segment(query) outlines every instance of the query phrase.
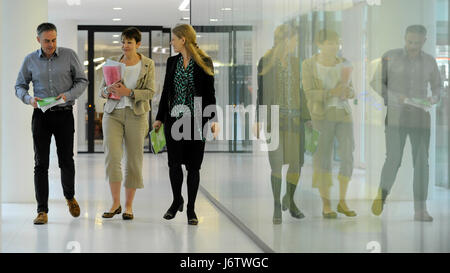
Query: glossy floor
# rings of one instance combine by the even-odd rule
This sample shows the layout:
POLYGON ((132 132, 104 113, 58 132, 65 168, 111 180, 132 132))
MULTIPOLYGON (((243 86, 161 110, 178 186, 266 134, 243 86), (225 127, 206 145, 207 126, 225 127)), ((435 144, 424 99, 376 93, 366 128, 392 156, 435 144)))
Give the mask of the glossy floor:
MULTIPOLYGON (((355 168, 348 190, 348 206, 357 212, 357 217, 349 217, 339 214, 337 219, 323 219, 322 214, 322 204, 318 191, 311 186, 312 177, 311 158, 306 158, 295 195, 295 201, 306 217, 300 220, 293 218, 287 211, 283 213, 283 224, 273 226, 272 219, 274 204, 270 179, 270 167, 266 154, 207 154, 203 169, 203 186, 218 200, 246 225, 249 229, 275 252, 352 252, 365 253, 373 251, 388 252, 450 252, 450 189, 435 186, 433 181, 430 181, 428 200, 428 210, 434 218, 433 222, 415 222, 412 195, 412 181, 397 179, 382 216, 374 216, 371 211, 372 199, 376 193, 379 181, 368 181, 364 170, 355 168)), ((339 193, 339 184, 334 175, 334 184, 331 189, 332 207, 336 212, 339 193)), ((282 182, 282 196, 286 191, 286 183, 282 182)), ((284 165, 284 177, 287 170, 284 165)), ((338 171, 338 165, 333 170, 338 171)))
MULTIPOLYGON (((208 192, 215 199, 251 231, 252 238, 258 237, 271 251, 279 252, 450 252, 450 189, 430 185, 428 208, 434 219, 432 223, 414 222, 413 217, 413 205, 411 200, 389 199, 382 216, 373 216, 370 210, 373 187, 365 179, 364 170, 355 169, 349 189, 349 207, 359 213, 357 217, 351 218, 339 215, 338 219, 324 219, 321 215, 321 202, 316 189, 311 188, 311 171, 310 158, 306 160, 295 196, 295 201, 307 217, 300 220, 292 218, 287 212, 283 212, 283 223, 277 226, 272 224, 273 198, 270 183, 270 168, 266 154, 206 153, 201 172, 201 184, 208 192)), ((201 224, 196 227, 186 225, 186 212, 180 213, 174 220, 168 221, 161 218, 172 200, 168 177, 167 154, 158 155, 144 154, 144 174, 145 188, 137 192, 134 208, 135 218, 132 222, 124 222, 120 216, 106 220, 101 218, 102 213, 111 205, 109 188, 104 179, 104 154, 81 154, 76 157, 77 171, 76 196, 82 208, 82 215, 77 219, 71 217, 63 200, 56 157, 52 159, 50 178, 51 182, 49 224, 44 226, 33 226, 32 221, 35 216, 35 204, 2 204, 1 251, 6 252, 68 252, 72 251, 91 252, 262 252, 261 248, 245 234, 207 199, 200 191, 195 208, 201 224)), ((338 184, 336 182, 331 191, 333 207, 337 206, 338 184)), ((401 184, 409 189, 408 181, 399 181, 393 191, 399 192, 401 184)), ((183 192, 186 197, 186 187, 184 183, 183 192)), ((122 205, 124 205, 124 193, 122 193, 122 205)), ((281 191, 285 193, 285 182, 281 191)))
MULTIPOLYGON (((168 175, 167 159, 146 154, 144 161, 145 188, 137 192, 134 207, 135 220, 125 222, 120 215, 110 219, 102 219, 102 214, 112 204, 108 185, 104 180, 103 154, 83 154, 76 157, 76 196, 81 208, 80 218, 73 218, 69 213, 62 194, 56 158, 52 158, 50 177, 49 224, 36 227, 32 222, 35 216, 35 204, 2 204, 1 239, 1 252, 69 252, 73 251, 90 252, 262 252, 259 248, 226 217, 221 213, 199 192, 196 204, 196 211, 200 222, 198 226, 188 226, 185 210, 170 222, 162 218, 172 200, 168 175)), ((122 206, 124 206, 124 193, 122 189, 122 206)), ((183 196, 187 196, 185 183, 183 196)))

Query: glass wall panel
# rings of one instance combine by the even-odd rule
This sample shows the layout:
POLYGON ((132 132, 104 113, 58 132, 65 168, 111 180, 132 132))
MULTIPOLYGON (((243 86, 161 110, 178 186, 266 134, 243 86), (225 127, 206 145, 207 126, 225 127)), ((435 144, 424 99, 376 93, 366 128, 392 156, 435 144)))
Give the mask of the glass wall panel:
MULTIPOLYGON (((86 91, 76 100, 77 106, 77 124, 77 150, 80 152, 88 152, 88 121, 87 114, 88 92, 86 91)), ((87 65, 88 63, 87 59, 88 45, 88 31, 78 31, 78 55, 84 66, 84 71, 87 77, 88 71, 87 65)))
POLYGON ((449 47, 448 28, 449 24, 448 20, 449 2, 445 0, 438 0, 436 4, 436 59, 443 83, 444 91, 442 95, 442 99, 438 105, 436 111, 436 160, 436 185, 449 188, 450 189, 448 156, 449 148, 449 135, 448 128, 450 111, 449 113, 449 98, 448 94, 449 88, 449 47))
POLYGON ((283 252, 367 252, 374 244, 383 252, 409 252, 448 251, 450 247, 448 156, 449 76, 448 0, 368 0, 296 1, 280 0, 218 1, 198 0, 191 3, 192 25, 197 27, 198 43, 214 60, 216 70, 215 81, 217 101, 221 109, 223 137, 207 143, 209 151, 249 152, 245 153, 207 153, 202 168, 202 186, 273 250, 283 252), (420 234, 423 222, 433 221, 433 227, 420 234), (439 236, 430 236, 434 229, 440 230, 439 236), (407 242, 400 240, 402 236, 412 239, 407 242))
POLYGON ((152 111, 151 109, 152 123, 153 123, 157 114, 161 93, 163 88, 164 80, 166 69, 166 63, 167 59, 170 55, 170 33, 166 32, 158 31, 152 31, 152 50, 151 57, 155 63, 155 89, 156 93, 152 99, 152 111))

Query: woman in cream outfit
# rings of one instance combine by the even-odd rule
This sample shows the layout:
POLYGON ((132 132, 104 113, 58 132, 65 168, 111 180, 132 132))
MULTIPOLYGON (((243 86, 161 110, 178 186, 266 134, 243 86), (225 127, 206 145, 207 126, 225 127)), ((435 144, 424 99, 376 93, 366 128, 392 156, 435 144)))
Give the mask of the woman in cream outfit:
POLYGON ((141 44, 141 32, 136 28, 132 27, 122 31, 122 49, 123 55, 111 59, 125 64, 126 68, 123 81, 107 87, 104 80, 101 86, 100 95, 108 100, 104 106, 103 127, 106 175, 110 185, 113 203, 109 211, 103 214, 103 218, 110 218, 122 212, 120 201, 121 181, 124 180, 124 185, 126 189, 126 196, 125 211, 122 216, 124 220, 134 219, 132 207, 134 197, 137 188, 143 188, 142 165, 144 140, 149 128, 148 122, 149 102, 154 94, 154 62, 149 58, 137 52, 137 50, 141 44), (121 165, 123 153, 123 147, 125 147, 125 178, 123 179, 121 165), (120 97, 120 101, 109 98, 110 92, 120 97))
POLYGON ((350 80, 351 66, 345 59, 337 56, 339 49, 339 37, 337 33, 331 30, 321 30, 316 36, 316 44, 321 52, 304 61, 302 67, 302 81, 314 128, 320 132, 318 147, 313 157, 313 186, 319 189, 323 204, 323 218, 336 218, 338 214, 331 209, 330 196, 330 188, 332 184, 332 154, 335 137, 338 142, 338 152, 340 159, 340 168, 338 176, 340 187, 339 203, 337 207, 337 211, 350 217, 356 215, 355 211, 350 211, 346 203, 346 193, 353 169, 353 155, 354 145, 352 113, 348 100, 354 98, 354 91, 350 80))

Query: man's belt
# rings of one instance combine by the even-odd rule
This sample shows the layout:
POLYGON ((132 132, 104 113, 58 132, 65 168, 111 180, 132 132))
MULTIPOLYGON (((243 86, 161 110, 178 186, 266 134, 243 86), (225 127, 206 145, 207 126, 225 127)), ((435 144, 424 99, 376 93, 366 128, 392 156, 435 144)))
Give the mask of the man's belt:
POLYGON ((73 109, 72 105, 67 105, 69 106, 64 106, 60 107, 56 106, 53 107, 48 109, 48 111, 56 112, 59 111, 72 111, 73 109))

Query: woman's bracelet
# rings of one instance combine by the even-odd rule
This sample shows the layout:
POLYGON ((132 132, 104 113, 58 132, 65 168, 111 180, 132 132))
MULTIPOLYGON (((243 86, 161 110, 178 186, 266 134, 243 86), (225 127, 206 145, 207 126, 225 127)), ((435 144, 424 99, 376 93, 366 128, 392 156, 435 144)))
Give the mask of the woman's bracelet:
POLYGON ((106 85, 103 89, 103 91, 102 91, 106 98, 107 97, 109 96, 109 92, 107 90, 108 87, 106 85))

